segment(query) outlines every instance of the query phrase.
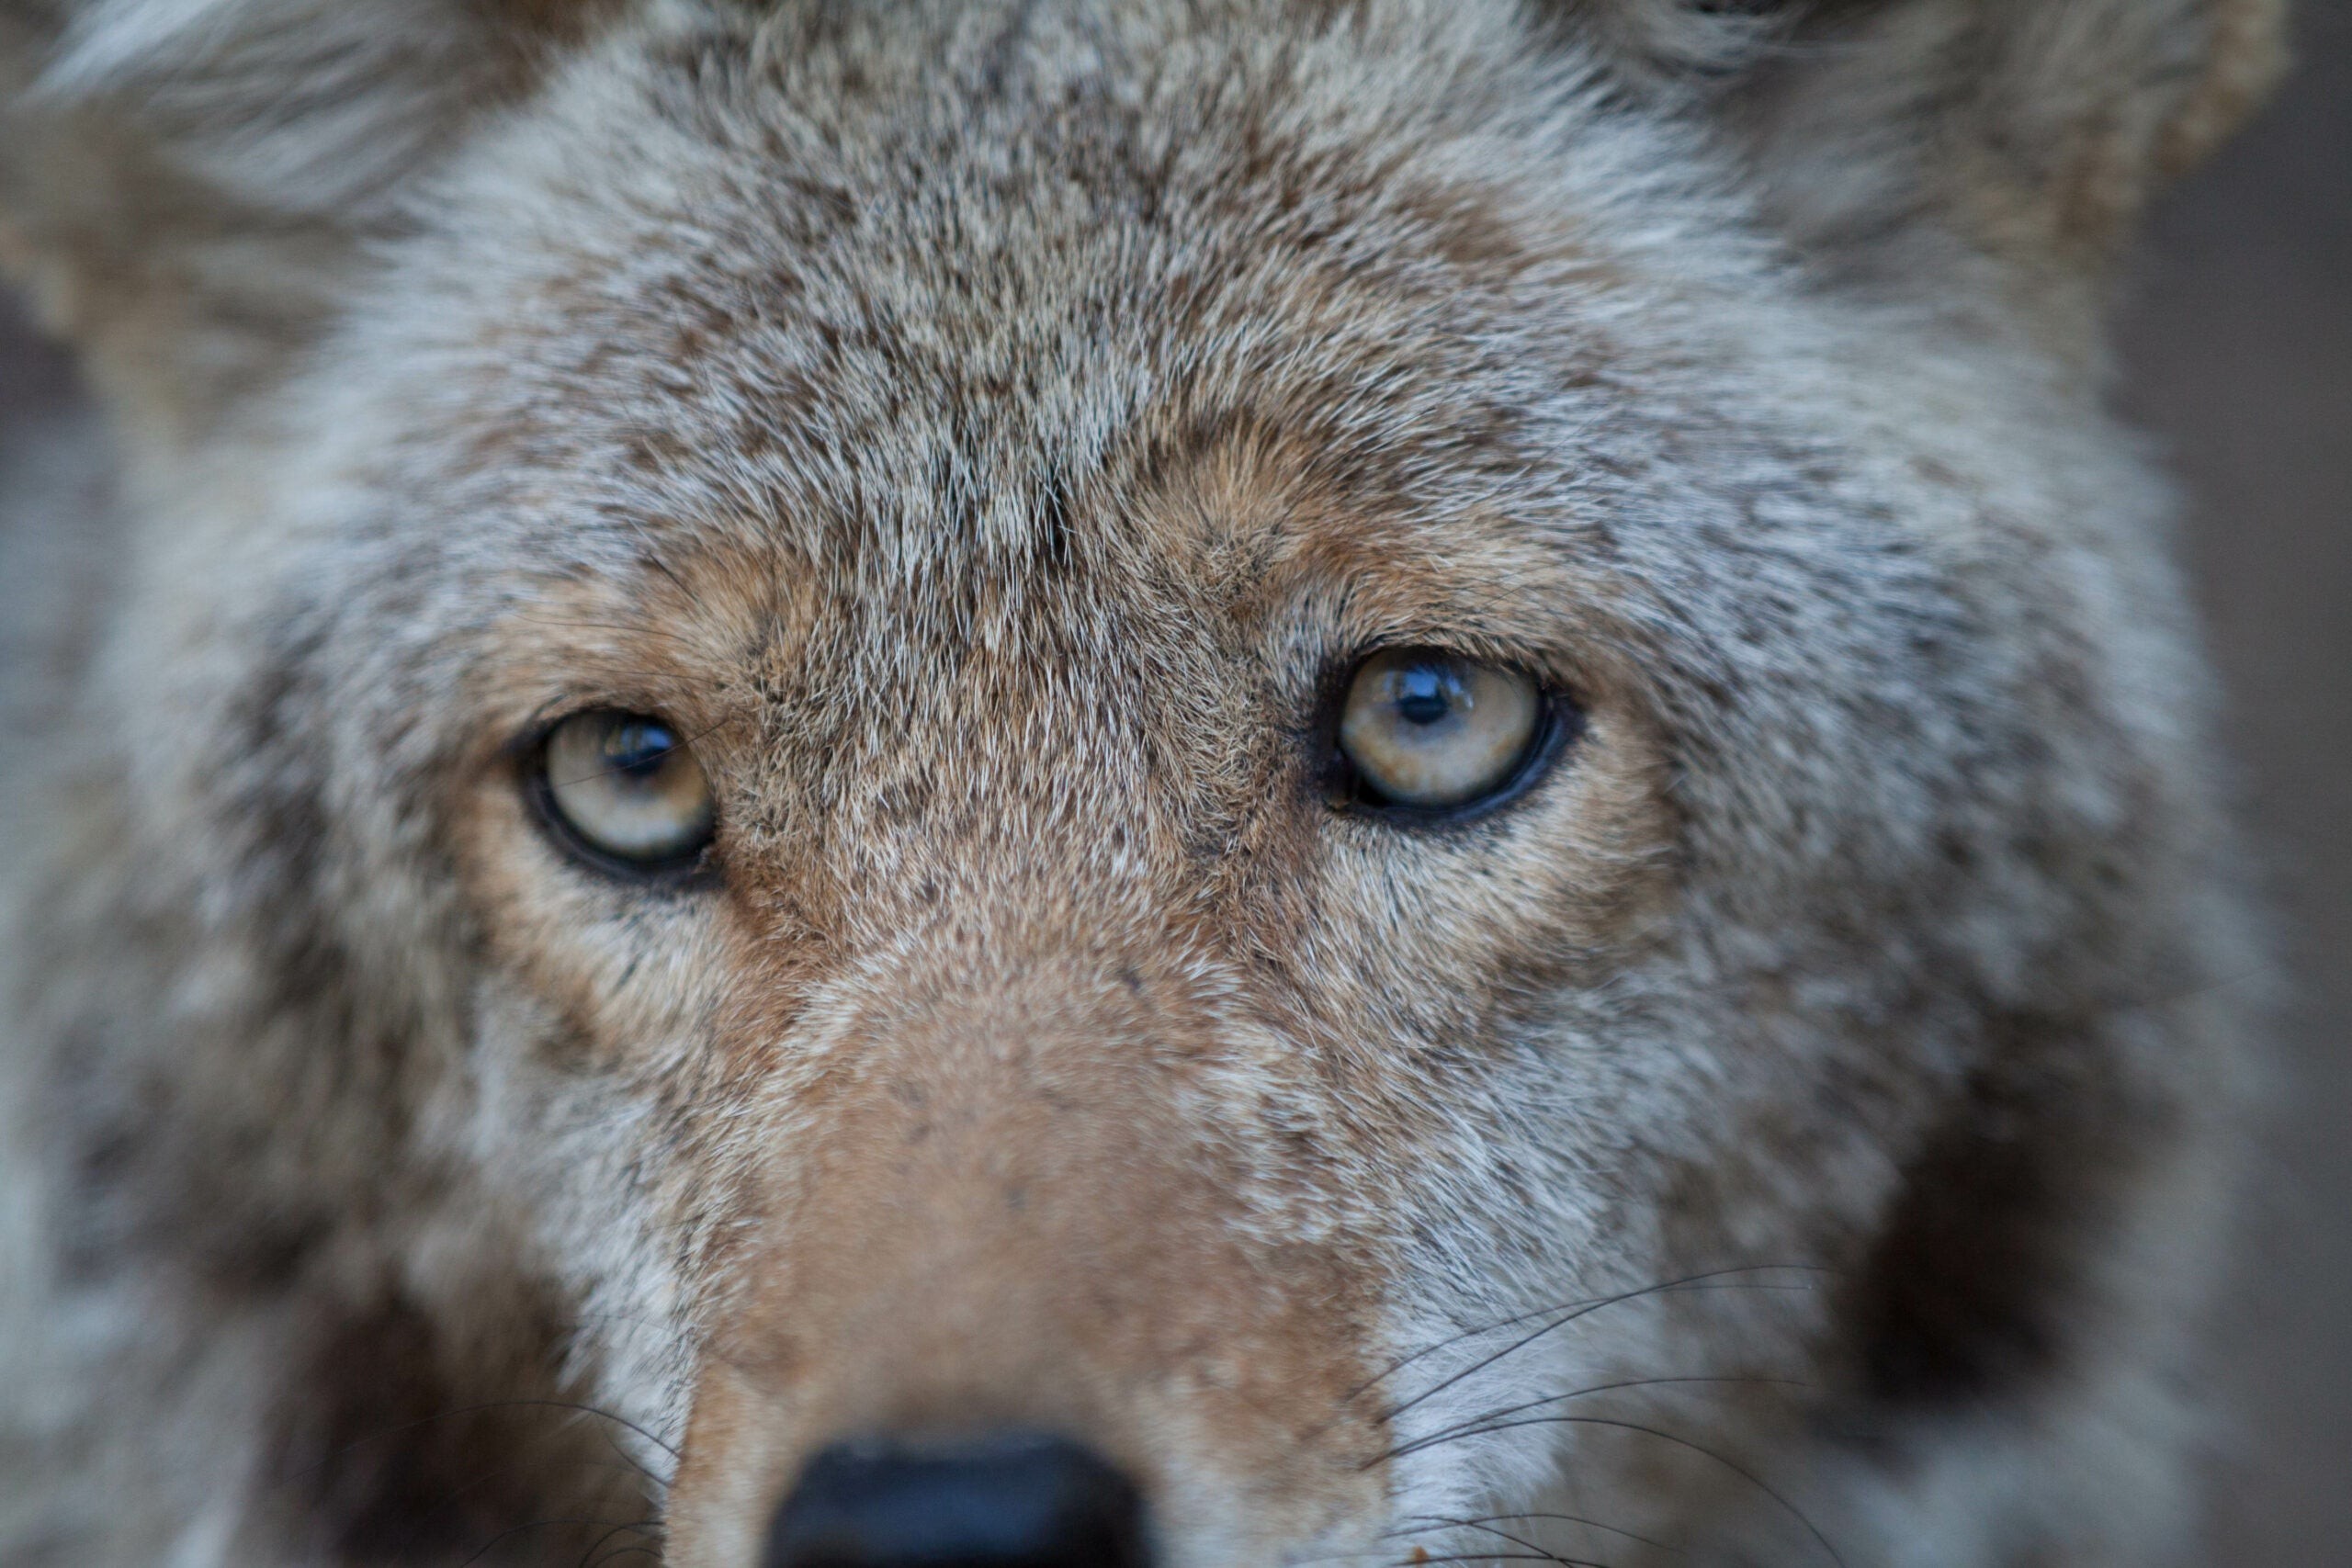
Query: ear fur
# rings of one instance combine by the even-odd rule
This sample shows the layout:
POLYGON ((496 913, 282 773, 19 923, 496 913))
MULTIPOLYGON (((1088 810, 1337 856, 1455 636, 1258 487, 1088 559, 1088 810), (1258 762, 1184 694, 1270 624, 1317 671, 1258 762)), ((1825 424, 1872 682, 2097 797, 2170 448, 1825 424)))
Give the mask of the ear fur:
POLYGON ((429 157, 480 107, 504 99, 527 78, 537 53, 549 42, 585 25, 593 6, 540 0, 89 0, 72 14, 36 91, 57 100, 136 105, 140 120, 187 163, 238 197, 278 210, 362 213, 429 157))
POLYGON ((323 319, 357 243, 396 220, 399 192, 476 120, 526 88, 543 60, 612 8, 599 0, 17 0, 0 8, 0 260, 25 283, 49 325, 81 344, 90 369, 137 435, 183 442, 272 370, 323 319))
POLYGON ((1990 260, 2032 302, 2064 312, 2087 300, 2154 190, 2201 160, 2258 104, 2283 65, 2284 0, 1563 0, 1566 12, 1613 39, 1634 77, 1654 90, 1683 93, 1703 104, 1747 154, 1771 218, 1798 249, 1831 270, 1896 288, 1951 286, 1951 252, 1990 260))

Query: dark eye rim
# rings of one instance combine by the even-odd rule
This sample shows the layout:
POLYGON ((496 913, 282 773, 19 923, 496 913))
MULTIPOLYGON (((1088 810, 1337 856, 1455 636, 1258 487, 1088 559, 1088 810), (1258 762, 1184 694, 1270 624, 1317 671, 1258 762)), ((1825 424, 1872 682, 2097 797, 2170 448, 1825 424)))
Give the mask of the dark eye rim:
MULTIPOLYGON (((600 716, 657 724, 677 735, 679 727, 657 715, 640 710, 613 706, 588 706, 561 712, 527 731, 514 750, 522 760, 522 784, 524 795, 543 832, 567 857, 613 881, 662 891, 691 891, 716 886, 718 872, 713 852, 718 826, 715 810, 708 830, 689 852, 642 862, 620 856, 594 843, 573 824, 556 799, 548 765, 549 746, 558 729, 579 719, 600 716)), ((673 750, 687 747, 691 741, 683 739, 673 750)))
POLYGON ((1334 667, 1335 675, 1328 681, 1316 729, 1317 747, 1323 758, 1322 794, 1333 812, 1402 829, 1430 830, 1464 826, 1487 818, 1529 795, 1548 776, 1554 764, 1586 730, 1585 707, 1569 691, 1519 664, 1493 660, 1439 645, 1408 644, 1373 648, 1334 667), (1540 706, 1536 728, 1503 781, 1487 794, 1449 807, 1423 807, 1383 799, 1348 756, 1339 739, 1347 696, 1360 672, 1373 658, 1422 655, 1515 672, 1535 683, 1540 706))

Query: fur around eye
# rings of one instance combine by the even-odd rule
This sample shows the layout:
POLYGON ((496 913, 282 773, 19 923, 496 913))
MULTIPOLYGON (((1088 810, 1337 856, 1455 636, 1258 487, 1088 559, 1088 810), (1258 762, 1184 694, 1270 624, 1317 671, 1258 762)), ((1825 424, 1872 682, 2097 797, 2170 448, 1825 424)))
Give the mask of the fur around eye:
POLYGON ((1524 671, 1470 660, 1445 650, 1421 648, 1385 650, 1367 659, 1351 676, 1340 711, 1337 743, 1346 798, 1360 805, 1415 813, 1457 813, 1501 802, 1536 772, 1561 724, 1540 684, 1524 671))
POLYGON ((641 875, 658 875, 690 869, 715 832, 715 807, 708 779, 684 739, 663 719, 643 715, 601 710, 571 716, 550 728, 537 750, 531 786, 543 814, 566 847, 604 869, 641 875))

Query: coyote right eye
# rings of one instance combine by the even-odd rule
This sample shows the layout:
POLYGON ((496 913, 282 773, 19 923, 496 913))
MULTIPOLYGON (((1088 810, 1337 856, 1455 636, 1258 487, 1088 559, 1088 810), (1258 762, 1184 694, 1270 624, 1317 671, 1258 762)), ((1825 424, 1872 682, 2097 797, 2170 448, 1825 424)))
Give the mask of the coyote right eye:
POLYGON ((1479 811, 1505 800, 1529 782, 1576 726, 1574 707, 1523 671, 1473 660, 1438 649, 1410 648, 1377 652, 1358 667, 1349 684, 1337 725, 1338 784, 1344 797, 1363 808, 1407 819, 1433 820, 1479 811))
POLYGON ((661 718, 607 710, 573 715, 557 724, 540 743, 531 789, 544 817, 566 848, 604 869, 636 875, 663 875, 690 870, 699 862, 715 829, 715 807, 707 777, 683 738, 661 718))

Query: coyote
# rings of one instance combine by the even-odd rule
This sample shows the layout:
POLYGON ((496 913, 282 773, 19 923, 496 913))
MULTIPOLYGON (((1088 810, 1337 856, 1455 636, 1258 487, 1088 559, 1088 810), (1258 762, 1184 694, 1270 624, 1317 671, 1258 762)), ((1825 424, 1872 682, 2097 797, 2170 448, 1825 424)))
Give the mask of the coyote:
POLYGON ((2168 491, 2102 406, 2101 318, 2134 216, 2259 98, 2280 52, 2270 0, 7 0, 0 11, 0 253, 47 326, 75 346, 101 413, 8 433, 6 931, 0 1046, 0 1560, 10 1568, 367 1568, 662 1561, 674 1568, 1258 1568, 1538 1561, 1624 1568, 2146 1568, 2194 1542, 2195 1324, 2227 1197, 2262 957, 2214 779, 2209 681, 2168 545, 2168 491))

